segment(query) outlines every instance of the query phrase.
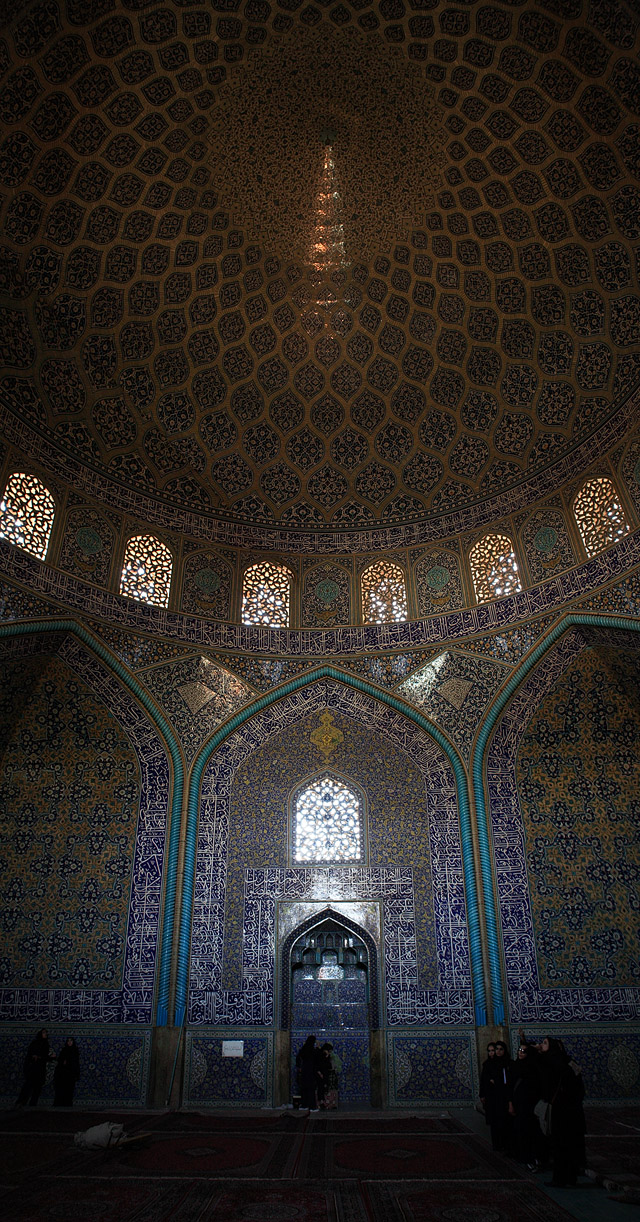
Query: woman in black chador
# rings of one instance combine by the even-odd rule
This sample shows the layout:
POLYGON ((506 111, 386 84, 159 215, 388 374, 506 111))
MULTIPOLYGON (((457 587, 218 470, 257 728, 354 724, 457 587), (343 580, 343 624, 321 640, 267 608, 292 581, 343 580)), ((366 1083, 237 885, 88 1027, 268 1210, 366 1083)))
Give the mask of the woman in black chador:
POLYGON ((550 1184, 556 1187, 574 1186, 585 1161, 585 1120, 583 1108, 584 1086, 579 1066, 568 1056, 561 1041, 552 1037, 546 1037, 539 1046, 538 1062, 540 1071, 539 1088, 541 1097, 549 1106, 549 1133, 553 1163, 553 1176, 550 1184))
POLYGON ((491 1068, 491 1075, 485 1087, 485 1114, 490 1127, 492 1146, 494 1150, 507 1152, 511 1146, 511 1132, 509 1110, 511 1062, 506 1044, 502 1041, 496 1041, 494 1061, 491 1068))
POLYGON ((28 1102, 31 1107, 36 1105, 46 1078, 47 1063, 51 1059, 55 1059, 55 1055, 50 1047, 46 1029, 41 1029, 29 1046, 24 1063, 24 1082, 15 1106, 22 1107, 28 1102))
POLYGON ((74 1037, 68 1037, 58 1056, 54 1074, 54 1101, 53 1106, 71 1107, 76 1083, 79 1077, 79 1056, 77 1046, 74 1037))
POLYGON ((319 1051, 316 1046, 316 1035, 309 1035, 296 1057, 296 1069, 301 1099, 301 1106, 312 1111, 318 1110, 317 1091, 322 1082, 319 1051))

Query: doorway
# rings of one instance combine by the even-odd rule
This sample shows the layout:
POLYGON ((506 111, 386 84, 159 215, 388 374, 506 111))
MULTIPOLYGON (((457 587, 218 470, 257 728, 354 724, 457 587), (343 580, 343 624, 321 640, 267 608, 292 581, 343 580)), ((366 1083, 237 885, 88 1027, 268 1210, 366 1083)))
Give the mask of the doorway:
POLYGON ((331 914, 294 938, 290 954, 289 1000, 291 1039, 291 1089, 295 1087, 295 1057, 308 1035, 315 1034, 320 1045, 325 1042, 331 1043, 342 1067, 339 1077, 339 1106, 369 1106, 371 1099, 371 1071, 370 1036, 372 1013, 372 991, 377 973, 373 969, 371 940, 354 928, 350 928, 337 917, 331 914))

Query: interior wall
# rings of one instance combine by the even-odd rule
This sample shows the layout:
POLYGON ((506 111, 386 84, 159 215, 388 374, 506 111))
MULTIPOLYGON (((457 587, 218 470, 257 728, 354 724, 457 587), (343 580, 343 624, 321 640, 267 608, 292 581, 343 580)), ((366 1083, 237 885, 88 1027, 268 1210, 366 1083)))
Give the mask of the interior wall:
MULTIPOLYGON (((78 1041, 84 1071, 77 1092, 77 1102, 144 1103, 146 1096, 169 781, 165 750, 137 703, 101 662, 73 637, 62 634, 48 642, 51 653, 34 652, 35 635, 3 642, 1 698, 0 825, 2 836, 0 898, 3 944, 0 960, 0 1037, 3 1047, 0 1095, 13 1099, 18 1093, 26 1045, 40 1027, 47 1026, 54 1049, 71 1033, 78 1041)), ((50 1095, 50 1083, 42 1096, 45 1103, 50 1095)))
MULTIPOLYGON (((380 902, 383 928, 384 1032, 386 1039, 386 1071, 393 1103, 396 1080, 414 1102, 469 1102, 473 1090, 472 1014, 469 954, 459 823, 453 770, 442 748, 421 729, 367 695, 334 681, 322 681, 289 695, 246 723, 212 755, 204 774, 200 806, 192 942, 189 1020, 191 1027, 189 1048, 196 1054, 187 1065, 186 1098, 193 1103, 201 1100, 202 1081, 214 1081, 197 1057, 218 1056, 222 1039, 242 1030, 261 1028, 267 1065, 278 1024, 276 1008, 277 912, 280 903, 361 900, 380 902), (369 864, 360 866, 292 867, 287 858, 287 801, 292 788, 307 776, 324 770, 325 759, 311 739, 328 710, 336 742, 325 765, 357 781, 366 794, 369 817, 369 864), (444 1088, 440 1076, 429 1081, 406 1074, 407 1048, 401 1053, 406 1070, 396 1075, 396 1042, 407 1029, 413 1034, 412 1054, 417 1064, 450 1052, 453 1040, 457 1068, 444 1088), (460 1029, 440 1047, 446 1027, 460 1029)), ((243 1103, 247 1082, 220 1101, 243 1103)), ((265 1078, 265 1100, 270 1098, 272 1064, 265 1078)))
POLYGON ((616 1097, 640 1086, 638 1020, 640 1016, 640 974, 638 948, 638 881, 640 877, 640 767, 637 760, 640 741, 640 656, 624 636, 575 630, 565 633, 520 688, 501 719, 490 747, 487 770, 510 1019, 515 1027, 523 1024, 539 1034, 552 1027, 561 1028, 573 1048, 579 1036, 588 1095, 616 1097))

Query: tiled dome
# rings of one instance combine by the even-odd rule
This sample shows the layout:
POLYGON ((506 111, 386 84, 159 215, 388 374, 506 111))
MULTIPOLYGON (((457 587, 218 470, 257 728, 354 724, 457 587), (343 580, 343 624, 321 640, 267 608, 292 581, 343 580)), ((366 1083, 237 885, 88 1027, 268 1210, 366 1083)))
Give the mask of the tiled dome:
POLYGON ((612 0, 488 4, 353 0, 318 6, 298 0, 222 0, 202 9, 168 1, 152 8, 137 0, 45 0, 17 6, 0 42, 1 200, 3 230, 1 335, 5 418, 28 425, 68 471, 71 460, 100 475, 113 505, 134 492, 231 523, 331 532, 387 527, 402 528, 482 504, 485 521, 499 515, 510 487, 521 505, 558 486, 572 473, 610 446, 612 420, 639 380, 640 82, 637 24, 627 7, 612 0))

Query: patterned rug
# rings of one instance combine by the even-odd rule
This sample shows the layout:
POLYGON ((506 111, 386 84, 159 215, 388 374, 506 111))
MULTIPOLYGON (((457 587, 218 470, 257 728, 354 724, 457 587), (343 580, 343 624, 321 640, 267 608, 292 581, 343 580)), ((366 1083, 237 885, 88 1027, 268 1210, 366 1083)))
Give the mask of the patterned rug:
POLYGON ((520 1178, 520 1172, 470 1134, 438 1136, 391 1132, 383 1136, 373 1135, 347 1137, 318 1133, 309 1126, 298 1167, 298 1175, 309 1180, 335 1178, 393 1179, 440 1179, 469 1178, 473 1179, 520 1178))
POLYGON ((529 1182, 518 1184, 504 1184, 493 1182, 489 1185, 474 1181, 464 1184, 430 1183, 428 1189, 423 1185, 369 1183, 361 1185, 368 1208, 369 1222, 567 1222, 575 1216, 557 1205, 545 1194, 529 1182))
POLYGON ((424 1184, 367 1182, 297 1183, 262 1184, 258 1181, 169 1182, 156 1180, 117 1182, 87 1179, 47 1178, 29 1193, 3 1197, 3 1222, 204 1222, 310 1222, 569 1222, 574 1217, 531 1184, 431 1183, 428 1188, 424 1184))
POLYGON ((194 1183, 187 1180, 169 1183, 149 1180, 141 1182, 109 1182, 86 1179, 78 1180, 51 1179, 40 1182, 36 1190, 24 1197, 2 1200, 3 1222, 204 1222, 290 1222, 371 1222, 356 1183, 316 1185, 286 1183, 266 1186, 258 1181, 194 1183))

